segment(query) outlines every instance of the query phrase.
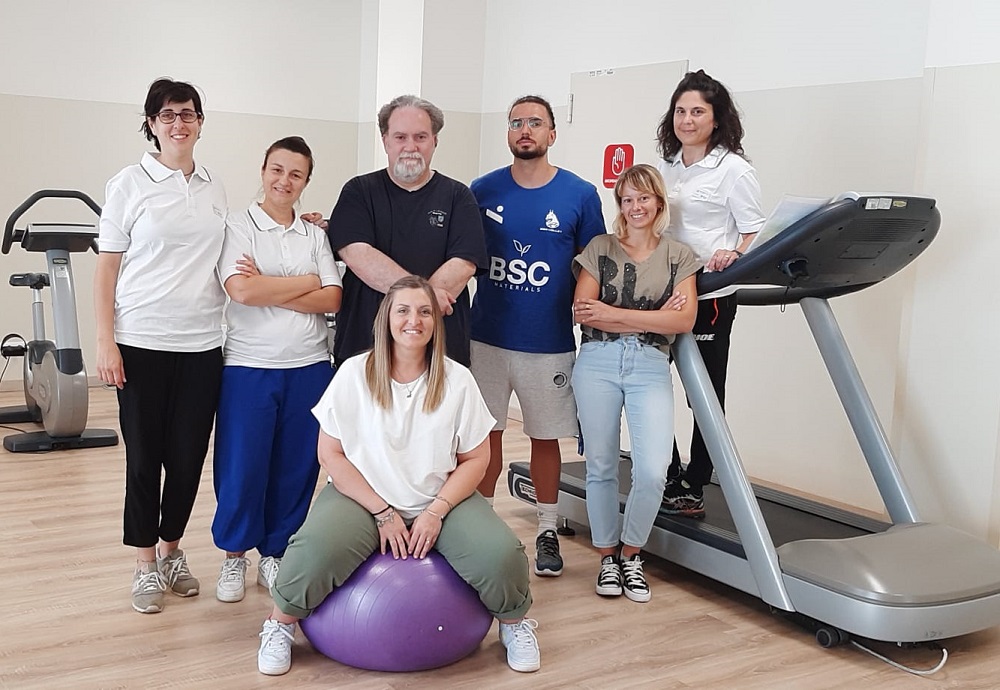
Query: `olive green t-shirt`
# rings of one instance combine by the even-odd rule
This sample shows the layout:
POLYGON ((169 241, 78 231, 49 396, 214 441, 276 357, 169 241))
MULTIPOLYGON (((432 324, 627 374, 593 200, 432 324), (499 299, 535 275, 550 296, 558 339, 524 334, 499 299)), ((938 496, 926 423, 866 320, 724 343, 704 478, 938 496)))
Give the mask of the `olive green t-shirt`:
MULTIPOLYGON (((573 261, 574 276, 578 276, 581 269, 585 270, 598 281, 600 301, 619 308, 646 310, 658 310, 669 298, 678 284, 698 270, 700 265, 691 249, 664 234, 653 252, 643 261, 636 263, 623 249, 616 236, 609 234, 595 237, 573 261)), ((636 333, 643 343, 654 345, 667 354, 675 336, 655 333, 636 333)), ((627 334, 610 333, 582 324, 583 343, 591 341, 614 341, 627 334)))

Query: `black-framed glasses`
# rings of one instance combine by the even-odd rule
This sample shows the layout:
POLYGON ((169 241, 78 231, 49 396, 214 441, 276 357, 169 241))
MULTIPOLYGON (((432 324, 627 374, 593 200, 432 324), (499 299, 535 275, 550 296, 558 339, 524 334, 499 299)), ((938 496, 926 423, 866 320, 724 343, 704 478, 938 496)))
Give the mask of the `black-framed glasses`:
POLYGON ((182 122, 190 124, 196 121, 200 115, 194 110, 185 109, 179 112, 171 110, 162 110, 155 115, 163 124, 172 124, 179 117, 182 122))
POLYGON ((511 119, 508 123, 509 129, 513 131, 521 130, 526 123, 531 130, 535 130, 547 125, 546 121, 540 118, 534 117, 529 118, 519 118, 511 119))

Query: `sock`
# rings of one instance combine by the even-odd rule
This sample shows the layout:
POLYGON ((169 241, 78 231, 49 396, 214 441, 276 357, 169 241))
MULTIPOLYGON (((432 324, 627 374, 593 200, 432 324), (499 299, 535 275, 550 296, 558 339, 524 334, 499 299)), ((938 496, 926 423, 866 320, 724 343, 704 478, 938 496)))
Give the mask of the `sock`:
POLYGON ((538 529, 538 534, 541 534, 545 531, 549 530, 556 531, 557 527, 558 507, 558 503, 545 504, 547 503, 537 503, 538 529))

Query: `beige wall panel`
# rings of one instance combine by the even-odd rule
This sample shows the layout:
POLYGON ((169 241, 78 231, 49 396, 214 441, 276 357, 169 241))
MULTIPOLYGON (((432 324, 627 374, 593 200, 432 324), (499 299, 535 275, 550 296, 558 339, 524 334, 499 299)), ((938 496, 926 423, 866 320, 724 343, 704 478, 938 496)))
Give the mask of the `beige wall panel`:
MULTIPOLYGON (((480 174, 479 153, 477 144, 480 140, 482 115, 475 113, 445 111, 445 126, 439 136, 439 142, 432 161, 432 168, 467 185, 480 174)), ((384 167, 386 163, 384 151, 378 163, 378 167, 384 167)))
MULTIPOLYGON (((882 505, 800 309, 746 307, 740 310, 733 336, 727 403, 729 417, 750 475, 812 494, 880 512, 882 505)), ((747 133, 744 145, 758 172, 768 212, 783 194, 831 196, 846 190, 893 190, 913 193, 921 103, 921 79, 897 80, 736 93, 747 133)), ((860 294, 834 299, 833 307, 884 425, 891 429, 902 312, 913 278, 906 271, 860 294)))
POLYGON ((1000 235, 997 231, 1000 145, 995 136, 995 113, 1000 111, 1000 63, 927 70, 926 151, 920 179, 922 191, 938 199, 943 222, 938 238, 917 264, 910 338, 905 360, 906 385, 901 402, 903 413, 901 453, 907 475, 919 477, 913 487, 919 504, 933 507, 928 518, 941 519, 997 544, 1000 539, 1000 481, 997 474, 1000 421, 1000 333, 995 294, 1000 235))

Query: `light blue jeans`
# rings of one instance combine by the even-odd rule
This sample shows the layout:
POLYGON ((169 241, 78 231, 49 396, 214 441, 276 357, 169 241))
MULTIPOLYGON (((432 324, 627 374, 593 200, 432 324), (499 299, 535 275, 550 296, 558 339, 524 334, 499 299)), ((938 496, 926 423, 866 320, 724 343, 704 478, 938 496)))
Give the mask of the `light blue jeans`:
POLYGON ((673 432, 673 396, 670 364, 668 356, 655 347, 641 343, 635 336, 624 336, 616 341, 586 343, 582 345, 573 371, 572 382, 584 444, 586 464, 586 500, 593 545, 599 548, 614 548, 620 541, 629 546, 642 547, 646 543, 661 503, 672 446, 673 432), (620 449, 620 417, 624 409, 631 437, 632 486, 627 498, 622 526, 619 533, 619 491, 618 472, 620 449))

